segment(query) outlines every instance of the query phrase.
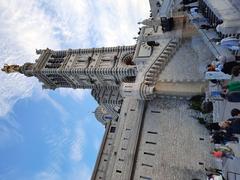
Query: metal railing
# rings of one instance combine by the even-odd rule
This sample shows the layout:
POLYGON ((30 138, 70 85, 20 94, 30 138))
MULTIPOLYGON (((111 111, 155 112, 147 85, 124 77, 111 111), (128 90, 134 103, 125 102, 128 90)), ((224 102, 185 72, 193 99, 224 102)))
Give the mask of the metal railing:
POLYGON ((240 173, 232 172, 228 171, 227 174, 227 179, 226 180, 240 180, 240 173), (231 179, 230 178, 231 176, 231 179))

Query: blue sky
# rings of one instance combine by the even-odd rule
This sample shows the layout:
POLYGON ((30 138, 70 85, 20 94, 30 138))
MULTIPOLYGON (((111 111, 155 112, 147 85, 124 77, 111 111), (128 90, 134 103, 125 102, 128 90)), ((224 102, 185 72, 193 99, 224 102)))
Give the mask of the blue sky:
MULTIPOLYGON (((14 74, 8 75, 0 72, 0 161, 0 180, 60 180, 64 179, 78 180, 90 178, 104 131, 104 127, 95 119, 93 112, 98 105, 91 96, 89 90, 58 89, 54 91, 42 90, 41 85, 36 78, 28 78, 18 74, 14 74)), ((0 67, 5 63, 15 64, 22 64, 25 62, 33 62, 38 57, 35 53, 35 49, 47 48, 57 49, 80 48, 125 45, 131 45, 135 43, 132 37, 137 36, 138 28, 137 22, 149 16, 149 9, 148 0, 54 0, 50 1, 44 0, 10 0, 0 2, 0 22, 1 26, 0 31, 0 67)))

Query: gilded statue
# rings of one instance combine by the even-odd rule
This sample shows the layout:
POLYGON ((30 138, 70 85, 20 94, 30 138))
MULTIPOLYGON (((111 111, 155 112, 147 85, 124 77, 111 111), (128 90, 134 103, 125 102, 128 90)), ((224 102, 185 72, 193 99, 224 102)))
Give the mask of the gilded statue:
POLYGON ((9 73, 20 72, 20 66, 18 65, 11 65, 5 64, 3 68, 1 70, 7 73, 9 73))

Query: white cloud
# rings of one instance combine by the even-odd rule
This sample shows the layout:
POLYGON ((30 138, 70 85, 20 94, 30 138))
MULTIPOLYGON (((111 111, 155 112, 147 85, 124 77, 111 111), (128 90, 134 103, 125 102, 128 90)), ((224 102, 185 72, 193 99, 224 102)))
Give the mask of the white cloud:
POLYGON ((19 129, 15 127, 9 127, 9 125, 6 121, 6 124, 1 124, 0 127, 0 148, 6 148, 7 146, 11 146, 12 144, 19 143, 23 142, 23 138, 20 132, 19 133, 19 129))
POLYGON ((85 163, 82 159, 84 154, 84 149, 86 142, 86 137, 85 132, 83 128, 83 121, 69 123, 74 127, 73 130, 64 124, 63 123, 64 128, 60 132, 56 133, 56 132, 53 133, 51 129, 45 129, 46 133, 47 134, 45 138, 47 143, 51 149, 50 154, 50 158, 48 166, 43 170, 37 173, 33 179, 38 180, 42 179, 51 180, 58 180, 69 179, 74 180, 81 179, 86 180, 90 179, 91 174, 91 170, 85 163), (63 168, 64 162, 70 164, 69 171, 65 172, 63 168), (65 153, 68 152, 68 154, 65 153))
POLYGON ((44 171, 40 173, 36 175, 37 176, 33 179, 38 180, 59 180, 60 178, 60 176, 58 174, 49 172, 50 171, 44 171))
POLYGON ((21 132, 21 126, 15 119, 15 117, 13 113, 12 113, 7 116, 6 116, 4 120, 0 122, 0 149, 3 148, 3 149, 9 146, 17 144, 24 142, 24 139, 21 132))
MULTIPOLYGON (((86 47, 97 46, 113 46, 127 44, 133 44, 136 42, 131 38, 137 34, 137 22, 148 16, 148 1, 144 0, 96 0, 92 1, 76 0, 54 0, 50 1, 46 0, 22 0, 20 1, 14 0, 0 2, 0 22, 1 26, 0 33, 0 39, 1 43, 0 48, 1 52, 0 59, 0 67, 5 63, 13 63, 22 64, 28 61, 33 62, 37 57, 35 54, 35 49, 44 48, 48 47, 53 49, 86 47)), ((3 116, 10 111, 13 104, 19 99, 31 96, 33 87, 36 87, 38 82, 29 78, 26 78, 21 75, 8 75, 0 73, 0 78, 2 85, 0 88, 0 116, 3 116)), ((60 92, 66 95, 70 95, 79 100, 83 99, 81 90, 74 92, 70 90, 61 90, 60 92)))
POLYGON ((91 169, 89 169, 89 167, 84 164, 81 164, 75 168, 73 168, 73 170, 71 174, 70 173, 66 179, 73 180, 90 180, 91 176, 91 169))
POLYGON ((83 127, 82 129, 81 121, 79 121, 79 122, 76 126, 76 128, 74 132, 74 137, 71 143, 70 148, 70 159, 76 162, 78 162, 82 160, 83 156, 83 150, 86 142, 85 137, 85 133, 83 127))
POLYGON ((64 88, 60 88, 59 91, 60 95, 63 96, 67 97, 67 96, 71 97, 77 102, 81 102, 83 99, 85 95, 88 95, 86 94, 90 92, 88 90, 74 89, 64 88))
POLYGON ((63 128, 59 128, 59 130, 55 132, 53 132, 52 128, 50 128, 44 129, 45 133, 45 141, 49 148, 49 150, 48 163, 44 169, 39 172, 38 171, 34 177, 35 178, 29 177, 29 179, 40 180, 44 179, 45 180, 60 180, 65 179, 61 177, 63 173, 62 166, 63 164, 67 158, 65 152, 64 154, 65 149, 69 146, 69 141, 71 141, 69 128, 65 127, 66 125, 64 121, 62 125, 63 128))
POLYGON ((67 112, 63 106, 61 104, 51 97, 45 92, 39 93, 41 92, 37 93, 38 94, 37 99, 44 99, 51 103, 51 105, 60 113, 61 119, 60 119, 64 125, 65 122, 66 123, 67 118, 69 114, 67 112))
MULTIPOLYGON (((0 6, 0 22, 1 26, 0 31, 0 42, 1 40, 0 48, 1 52, 0 59, 0 66, 6 63, 10 63, 22 64, 28 61, 32 62, 36 57, 35 52, 35 48, 43 48, 47 47, 58 48, 59 46, 51 34, 52 24, 49 18, 44 14, 39 9, 35 8, 35 2, 30 0, 16 1, 9 0, 11 1, 1 1, 0 6)), ((7 75, 0 72, 1 87, 0 88, 0 116, 3 116, 10 111, 14 103, 20 99, 31 96, 32 92, 33 86, 37 86, 37 81, 30 78, 27 78, 22 75, 16 74, 7 75)))
POLYGON ((94 143, 94 147, 97 153, 99 151, 101 144, 102 139, 95 139, 94 143))
POLYGON ((135 42, 132 38, 137 35, 138 29, 137 22, 147 17, 149 12, 148 8, 149 6, 149 2, 145 0, 123 0, 119 1, 113 0, 100 0, 95 2, 100 12, 98 15, 97 20, 95 26, 97 30, 97 26, 100 32, 101 38, 98 43, 106 46, 110 46, 134 44, 135 42))
MULTIPOLYGON (((11 63, 22 64, 25 62, 33 62, 37 57, 34 50, 48 47, 53 49, 70 48, 79 48, 108 46, 127 45, 136 43, 132 38, 137 35, 138 27, 137 22, 148 16, 149 12, 148 0, 60 0, 62 1, 54 0, 50 1, 46 0, 9 0, 0 2, 0 22, 1 26, 0 31, 0 67, 5 63, 13 64, 11 63)), ((20 99, 32 96, 32 94, 37 95, 42 98, 47 98, 54 107, 64 114, 65 111, 63 107, 44 93, 42 93, 39 82, 34 78, 28 78, 18 74, 7 75, 0 72, 0 79, 1 83, 0 92, 0 116, 4 116, 11 111, 13 105, 20 99)), ((71 143, 67 140, 69 131, 67 128, 63 136, 56 137, 49 134, 47 138, 48 143, 54 146, 52 154, 56 154, 49 166, 49 170, 40 172, 35 179, 44 179, 51 180, 59 179, 59 175, 64 154, 59 150, 64 145, 70 143, 70 152, 69 157, 73 162, 77 162, 81 161, 84 153, 85 133, 81 125, 77 125, 74 134, 74 139, 71 143)), ((73 97, 76 101, 81 101, 85 95, 82 90, 73 90, 65 89, 59 91, 61 95, 73 97)), ((71 179, 89 179, 90 169, 86 166, 82 166, 82 171, 74 172, 71 179)), ((4 131, 10 136, 12 134, 5 127, 4 131)))

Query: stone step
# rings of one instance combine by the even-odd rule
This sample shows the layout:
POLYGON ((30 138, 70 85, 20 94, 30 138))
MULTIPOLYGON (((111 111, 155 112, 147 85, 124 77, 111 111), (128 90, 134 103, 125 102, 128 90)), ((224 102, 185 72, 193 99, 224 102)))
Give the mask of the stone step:
POLYGON ((157 70, 161 69, 161 65, 164 63, 160 63, 156 64, 156 63, 150 68, 154 69, 158 69, 157 70))
POLYGON ((172 51, 177 47, 173 46, 175 47, 170 47, 168 46, 165 50, 170 51, 172 51))
POLYGON ((154 64, 154 65, 161 66, 165 65, 166 63, 166 61, 159 61, 157 60, 154 64))
POLYGON ((154 73, 154 74, 159 71, 156 69, 151 68, 149 71, 150 73, 154 73))
POLYGON ((152 78, 154 75, 154 73, 149 72, 146 74, 146 78, 152 78))
POLYGON ((169 48, 168 50, 167 47, 164 51, 164 52, 171 53, 175 50, 171 48, 172 49, 169 48))
POLYGON ((159 75, 162 71, 170 59, 176 51, 179 42, 177 41, 173 41, 168 44, 168 45, 162 52, 158 59, 152 65, 146 74, 144 83, 148 85, 152 83, 156 82, 156 79, 157 81, 159 75))

